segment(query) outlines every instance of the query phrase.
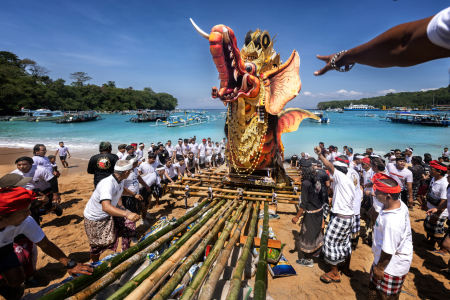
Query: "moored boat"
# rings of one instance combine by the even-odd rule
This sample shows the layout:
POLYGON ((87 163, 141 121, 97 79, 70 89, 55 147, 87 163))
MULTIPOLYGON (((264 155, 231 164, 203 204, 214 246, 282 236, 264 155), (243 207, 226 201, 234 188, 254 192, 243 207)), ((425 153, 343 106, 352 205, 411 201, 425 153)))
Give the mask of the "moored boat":
POLYGON ((130 119, 130 121, 135 123, 142 122, 155 122, 158 120, 162 121, 166 121, 170 114, 170 113, 160 110, 161 111, 157 111, 143 112, 137 113, 137 117, 134 117, 130 119))
POLYGON ((327 123, 327 125, 330 121, 330 120, 326 114, 325 114, 321 111, 314 111, 316 112, 312 112, 320 118, 319 120, 311 119, 312 118, 307 119, 311 122, 318 123, 327 123))
POLYGON ((373 106, 367 105, 353 105, 351 102, 350 106, 344 108, 345 111, 379 111, 380 109, 373 106))
POLYGON ((64 114, 60 111, 54 111, 43 109, 38 109, 32 116, 27 119, 28 122, 38 122, 51 121, 55 121, 59 119, 64 117, 64 114))
POLYGON ((93 111, 83 111, 79 112, 66 114, 63 118, 56 120, 56 123, 60 124, 65 123, 76 123, 87 122, 91 121, 102 120, 102 118, 100 115, 93 111))
POLYGON ((418 125, 438 127, 448 127, 450 124, 450 120, 443 119, 439 116, 428 114, 403 114, 394 113, 386 115, 386 120, 389 120, 393 123, 406 124, 418 125))

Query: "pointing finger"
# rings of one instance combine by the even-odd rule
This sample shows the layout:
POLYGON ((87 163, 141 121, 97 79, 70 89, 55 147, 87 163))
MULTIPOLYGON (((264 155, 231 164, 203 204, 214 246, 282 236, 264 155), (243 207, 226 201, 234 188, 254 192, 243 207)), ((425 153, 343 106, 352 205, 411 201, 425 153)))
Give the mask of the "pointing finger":
POLYGON ((328 63, 325 67, 318 71, 314 72, 314 75, 319 76, 324 74, 330 70, 331 70, 331 67, 328 63))

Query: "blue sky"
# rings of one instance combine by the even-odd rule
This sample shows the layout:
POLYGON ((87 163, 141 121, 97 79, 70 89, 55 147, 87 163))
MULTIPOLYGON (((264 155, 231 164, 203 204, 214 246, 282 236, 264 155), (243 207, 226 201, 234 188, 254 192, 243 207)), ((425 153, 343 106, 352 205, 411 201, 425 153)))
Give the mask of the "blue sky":
POLYGON ((217 24, 225 24, 233 29, 241 47, 246 31, 258 28, 269 31, 271 35, 278 34, 274 47, 284 62, 295 48, 301 57, 300 74, 303 86, 300 95, 289 103, 290 107, 312 108, 319 101, 361 98, 382 95, 388 92, 415 91, 439 88, 449 84, 450 59, 444 59, 409 68, 378 69, 357 65, 348 73, 329 72, 322 77, 314 77, 313 72, 323 67, 323 63, 316 58, 316 54, 327 55, 356 46, 369 40, 388 29, 398 24, 431 16, 449 6, 449 1, 402 0, 342 1, 116 1, 31 1, 15 0, 2 3, 0 14, 0 50, 13 52, 21 58, 29 58, 53 71, 48 75, 53 79, 62 78, 70 84, 69 73, 80 71, 88 73, 93 79, 90 83, 100 85, 110 80, 116 82, 117 87, 131 87, 141 89, 148 86, 157 92, 166 92, 174 95, 178 100, 180 108, 224 108, 221 102, 210 97, 211 87, 219 85, 217 72, 210 55, 208 42, 197 34, 189 22, 190 17, 207 33, 217 24))

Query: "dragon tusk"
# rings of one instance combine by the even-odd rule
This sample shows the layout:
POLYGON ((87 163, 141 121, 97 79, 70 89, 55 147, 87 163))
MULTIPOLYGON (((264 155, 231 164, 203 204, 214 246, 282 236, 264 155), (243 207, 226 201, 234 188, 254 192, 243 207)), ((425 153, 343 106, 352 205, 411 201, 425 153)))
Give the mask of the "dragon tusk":
POLYGON ((223 27, 223 39, 227 45, 228 44, 230 43, 229 33, 228 35, 228 29, 225 27, 223 27))
POLYGON ((209 40, 209 35, 199 28, 191 18, 190 19, 190 20, 193 26, 199 34, 208 40, 209 40))

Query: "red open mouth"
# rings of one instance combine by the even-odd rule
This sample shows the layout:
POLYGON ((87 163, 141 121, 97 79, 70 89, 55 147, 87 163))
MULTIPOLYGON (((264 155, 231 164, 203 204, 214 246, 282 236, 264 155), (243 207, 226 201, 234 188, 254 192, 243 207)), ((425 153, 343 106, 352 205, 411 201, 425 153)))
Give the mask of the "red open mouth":
POLYGON ((209 37, 210 45, 210 49, 214 62, 219 73, 219 78, 221 81, 219 91, 217 88, 213 88, 212 95, 213 98, 218 98, 227 103, 235 101, 240 96, 252 97, 252 93, 259 84, 258 79, 251 74, 256 74, 256 66, 252 63, 244 63, 240 55, 240 52, 236 45, 237 43, 233 31, 229 28, 223 25, 218 25, 213 28, 209 37))

